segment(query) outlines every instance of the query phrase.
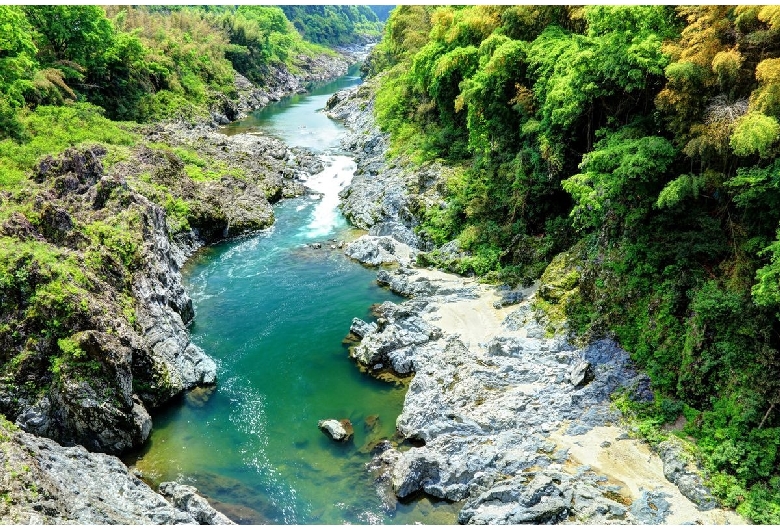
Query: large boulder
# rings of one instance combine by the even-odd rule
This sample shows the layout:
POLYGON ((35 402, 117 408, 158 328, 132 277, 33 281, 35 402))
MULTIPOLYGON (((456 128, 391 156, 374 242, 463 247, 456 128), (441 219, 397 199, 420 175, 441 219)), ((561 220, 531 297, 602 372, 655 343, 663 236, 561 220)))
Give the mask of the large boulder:
POLYGON ((681 493, 695 504, 701 511, 711 510, 720 506, 708 488, 704 485, 702 477, 692 463, 692 456, 686 453, 680 442, 673 440, 666 440, 658 445, 658 452, 663 462, 663 471, 666 478, 678 487, 681 493))
POLYGON ((386 368, 392 368, 397 374, 407 374, 414 371, 414 358, 418 349, 440 337, 440 330, 427 322, 419 316, 391 302, 385 302, 376 310, 380 316, 374 329, 363 328, 365 332, 360 343, 351 349, 350 356, 363 365, 373 370, 380 370, 386 368))
POLYGON ((399 242, 388 236, 375 236, 365 235, 346 245, 344 252, 349 257, 358 261, 363 264, 374 266, 386 264, 409 262, 411 249, 408 245, 399 242))

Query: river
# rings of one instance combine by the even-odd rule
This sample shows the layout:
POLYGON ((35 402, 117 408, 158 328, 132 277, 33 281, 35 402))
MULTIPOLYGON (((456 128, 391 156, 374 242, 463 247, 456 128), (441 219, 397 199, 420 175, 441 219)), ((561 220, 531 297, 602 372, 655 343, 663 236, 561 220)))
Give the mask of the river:
POLYGON ((455 523, 455 507, 425 498, 401 505, 392 514, 383 510, 365 465, 370 459, 370 449, 379 439, 392 437, 406 388, 378 381, 360 372, 350 359, 344 342, 353 316, 371 320, 370 305, 398 298, 375 284, 375 272, 349 260, 330 242, 349 238, 351 229, 337 209, 339 191, 348 184, 355 167, 352 158, 337 150, 337 141, 344 128, 318 112, 333 92, 361 82, 354 69, 348 75, 257 111, 246 119, 225 128, 225 134, 262 131, 293 145, 311 148, 322 157, 327 169, 305 183, 320 194, 282 201, 275 208, 276 222, 271 229, 202 249, 186 265, 183 279, 197 311, 191 338, 217 361, 219 383, 215 389, 197 390, 154 415, 154 428, 150 440, 132 462, 154 486, 169 479, 196 486, 216 507, 238 522, 288 524, 455 523), (354 443, 336 444, 318 430, 317 421, 326 418, 349 418, 355 428, 354 443), (321 250, 309 247, 312 242, 325 242, 321 250))

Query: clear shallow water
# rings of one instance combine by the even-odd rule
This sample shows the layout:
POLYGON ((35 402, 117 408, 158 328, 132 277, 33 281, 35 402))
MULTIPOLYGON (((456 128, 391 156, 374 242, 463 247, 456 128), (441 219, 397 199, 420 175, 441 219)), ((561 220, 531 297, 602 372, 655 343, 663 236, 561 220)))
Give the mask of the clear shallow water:
POLYGON ((308 148, 318 153, 332 149, 343 130, 340 124, 331 120, 318 111, 324 108, 327 101, 334 92, 360 84, 359 67, 355 65, 349 69, 347 74, 330 82, 315 85, 305 94, 299 94, 287 97, 278 102, 270 104, 264 108, 254 112, 243 120, 229 124, 221 129, 226 135, 260 131, 283 140, 287 145, 308 148))
POLYGON ((373 444, 394 434, 396 417, 400 413, 405 390, 360 373, 348 356, 343 340, 354 316, 370 319, 370 304, 398 298, 375 285, 375 272, 348 260, 340 250, 331 250, 328 239, 342 240, 350 229, 337 209, 337 192, 347 184, 355 168, 352 159, 332 151, 341 127, 316 113, 333 91, 358 81, 348 78, 309 98, 297 96, 264 111, 261 124, 245 125, 250 129, 261 127, 295 145, 318 146, 327 169, 306 183, 323 197, 305 197, 284 201, 275 208, 276 224, 267 231, 200 250, 186 265, 183 278, 197 310, 191 338, 217 361, 219 383, 215 389, 197 390, 155 415, 152 436, 143 451, 130 459, 151 483, 174 480, 196 486, 219 509, 238 522, 292 524, 393 523, 455 523, 455 507, 425 499, 399 507, 393 515, 383 511, 366 467, 373 444), (349 418, 355 428, 354 443, 335 444, 318 430, 317 421, 326 418, 349 418), (317 135, 294 135, 302 121, 318 131, 317 135), (320 250, 307 247, 310 242, 327 242, 320 250))

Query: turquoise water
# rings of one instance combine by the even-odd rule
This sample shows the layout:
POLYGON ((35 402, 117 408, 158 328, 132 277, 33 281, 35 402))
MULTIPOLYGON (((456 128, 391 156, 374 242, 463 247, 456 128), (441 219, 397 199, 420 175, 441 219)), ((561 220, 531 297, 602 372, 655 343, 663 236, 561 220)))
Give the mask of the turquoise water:
MULTIPOLYGON (((327 169, 306 184, 322 194, 322 198, 305 197, 284 201, 275 208, 276 224, 267 231, 206 248, 191 259, 184 270, 185 283, 197 310, 191 338, 214 358, 218 365, 218 387, 194 391, 155 416, 151 440, 133 463, 153 485, 171 479, 196 486, 219 509, 238 522, 292 524, 395 523, 455 523, 454 507, 424 499, 402 506, 394 513, 384 511, 366 467, 374 443, 395 433, 395 423, 406 389, 363 375, 349 358, 344 341, 353 317, 370 318, 370 305, 396 297, 375 285, 375 272, 350 261, 328 241, 348 238, 350 229, 337 209, 337 192, 347 184, 355 167, 353 160, 331 150, 341 129, 333 122, 311 128, 319 135, 296 135, 297 123, 317 124, 323 116, 314 113, 329 98, 329 92, 306 97, 298 96, 250 119, 264 121, 279 137, 296 136, 290 143, 318 145, 327 169), (326 418, 349 419, 355 428, 354 442, 335 444, 317 429, 317 421, 326 418), (323 242, 323 249, 310 248, 311 242, 323 242)), ((335 84, 336 89, 357 81, 349 78, 335 84)))
POLYGON ((307 93, 290 96, 254 112, 246 118, 223 127, 222 132, 229 135, 260 130, 267 134, 281 139, 291 146, 305 147, 317 152, 329 151, 335 146, 337 137, 344 131, 341 125, 328 118, 319 110, 324 108, 327 101, 334 92, 360 84, 359 67, 355 65, 349 69, 347 74, 330 82, 314 85, 307 93))

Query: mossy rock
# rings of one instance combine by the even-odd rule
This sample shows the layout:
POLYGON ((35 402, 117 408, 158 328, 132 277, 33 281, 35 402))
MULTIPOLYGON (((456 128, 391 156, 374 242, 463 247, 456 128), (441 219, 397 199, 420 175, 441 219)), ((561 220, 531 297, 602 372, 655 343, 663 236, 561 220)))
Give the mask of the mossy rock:
POLYGON ((583 269, 582 256, 582 244, 578 243, 567 251, 556 255, 544 271, 540 279, 536 307, 544 311, 549 319, 551 324, 556 327, 565 322, 568 308, 582 300, 579 289, 583 269))

